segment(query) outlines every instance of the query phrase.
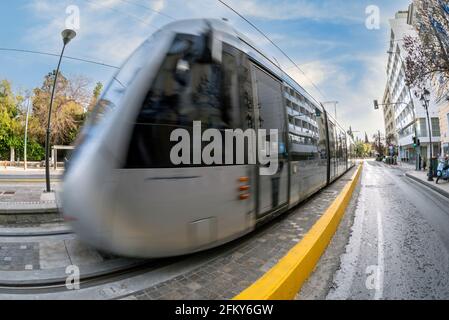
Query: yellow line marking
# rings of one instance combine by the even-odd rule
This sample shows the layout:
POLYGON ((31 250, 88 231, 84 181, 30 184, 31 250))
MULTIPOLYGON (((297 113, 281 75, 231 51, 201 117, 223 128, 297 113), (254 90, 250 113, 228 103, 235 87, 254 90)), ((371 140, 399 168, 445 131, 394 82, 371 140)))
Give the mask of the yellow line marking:
POLYGON ((234 298, 234 300, 290 300, 294 299, 304 283, 308 278, 315 268, 322 254, 323 254, 335 233, 349 203, 362 171, 363 164, 361 164, 354 175, 351 177, 351 181, 346 184, 342 191, 321 217, 298 244, 293 247, 277 264, 254 283, 234 298))

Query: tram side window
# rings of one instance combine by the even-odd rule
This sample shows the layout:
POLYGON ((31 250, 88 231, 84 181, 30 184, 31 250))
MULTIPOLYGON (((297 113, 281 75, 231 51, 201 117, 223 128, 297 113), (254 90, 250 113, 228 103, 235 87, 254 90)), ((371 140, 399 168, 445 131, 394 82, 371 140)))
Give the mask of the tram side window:
MULTIPOLYGON (((171 148, 178 142, 170 142, 170 135, 175 129, 182 128, 187 130, 192 138, 193 121, 201 121, 202 129, 215 128, 221 130, 241 127, 241 117, 239 107, 238 67, 237 58, 230 52, 224 50, 221 64, 201 61, 195 54, 198 50, 196 46, 195 36, 179 34, 175 39, 150 88, 137 117, 130 143, 126 164, 126 168, 165 168, 174 167, 170 159, 171 148)), ((192 151, 190 153, 192 162, 192 151)))
POLYGON ((325 119, 323 113, 322 113, 318 111, 316 113, 322 115, 316 118, 318 124, 318 128, 317 132, 319 136, 318 146, 318 150, 321 159, 327 159, 328 155, 327 154, 327 146, 326 139, 327 141, 326 134, 326 128, 325 119))
POLYGON ((335 159, 336 155, 336 144, 335 137, 336 133, 335 132, 335 127, 333 123, 329 122, 329 141, 330 157, 331 159, 335 159))

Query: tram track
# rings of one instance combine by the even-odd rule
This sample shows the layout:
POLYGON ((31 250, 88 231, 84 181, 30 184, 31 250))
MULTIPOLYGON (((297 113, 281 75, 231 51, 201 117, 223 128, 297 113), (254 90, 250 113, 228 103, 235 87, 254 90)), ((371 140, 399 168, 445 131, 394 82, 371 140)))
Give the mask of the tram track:
POLYGON ((74 266, 79 272, 79 282, 82 289, 120 280, 154 270, 179 260, 171 259, 147 260, 133 259, 115 256, 84 245, 67 225, 54 223, 59 227, 53 226, 26 228, 0 228, 0 295, 16 294, 51 293, 67 291, 66 282, 69 276, 74 274, 72 270, 68 271, 67 266, 74 266), (27 266, 32 266, 32 270, 26 270, 27 266), (4 261, 10 261, 9 265, 4 261))
MULTIPOLYGON (((110 266, 101 271, 89 272, 80 275, 79 284, 81 289, 85 289, 106 284, 142 274, 148 272, 164 267, 174 262, 165 260, 144 260, 140 261, 121 261, 121 263, 114 261, 115 267, 110 266)), ((13 294, 54 293, 68 290, 66 283, 68 275, 61 273, 60 277, 28 280, 11 280, 7 281, 0 279, 0 294, 13 294)))

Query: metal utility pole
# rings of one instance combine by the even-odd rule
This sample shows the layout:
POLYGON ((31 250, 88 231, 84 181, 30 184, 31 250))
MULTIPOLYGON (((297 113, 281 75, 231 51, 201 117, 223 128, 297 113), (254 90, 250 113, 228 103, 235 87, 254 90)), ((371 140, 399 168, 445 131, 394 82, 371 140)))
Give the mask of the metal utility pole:
POLYGON ((429 106, 430 98, 430 92, 425 88, 424 87, 420 100, 422 103, 426 111, 427 120, 428 124, 429 136, 429 143, 430 153, 429 164, 428 181, 433 181, 432 161, 433 157, 433 153, 432 134, 432 129, 428 110, 429 106))
POLYGON ((57 80, 62 59, 65 49, 68 43, 76 36, 76 32, 69 29, 67 29, 62 32, 63 42, 63 46, 59 60, 55 75, 51 96, 49 109, 46 135, 45 148, 45 155, 46 177, 46 191, 47 193, 51 192, 50 177, 50 167, 49 163, 50 145, 51 123, 51 116, 55 91, 57 83, 57 80))

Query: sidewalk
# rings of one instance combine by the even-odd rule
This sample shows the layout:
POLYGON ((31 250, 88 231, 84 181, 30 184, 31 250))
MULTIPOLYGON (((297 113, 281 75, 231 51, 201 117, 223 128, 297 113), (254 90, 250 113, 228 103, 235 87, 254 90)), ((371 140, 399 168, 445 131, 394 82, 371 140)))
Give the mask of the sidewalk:
POLYGON ((48 194, 44 193, 45 187, 45 170, 41 170, 31 169, 26 171, 22 168, 21 170, 7 169, 9 170, 0 169, 0 215, 13 214, 55 213, 58 212, 58 193, 62 191, 61 178, 62 171, 55 175, 52 171, 52 180, 51 189, 57 192, 48 194))
POLYGON ((45 213, 53 213, 58 212, 58 200, 59 196, 57 194, 61 190, 60 185, 52 184, 52 190, 56 190, 56 193, 46 194, 44 192, 45 186, 41 185, 35 186, 25 185, 27 186, 9 185, 2 185, 0 182, 0 214, 22 214, 45 213))
POLYGON ((406 171, 406 176, 430 188, 444 196, 448 198, 449 198, 449 182, 444 181, 440 180, 438 184, 435 183, 436 179, 435 177, 433 182, 428 180, 427 182, 427 171, 406 171))
POLYGON ((405 162, 398 162, 398 163, 397 167, 401 169, 409 171, 414 170, 416 169, 416 165, 414 163, 412 164, 405 162))

